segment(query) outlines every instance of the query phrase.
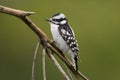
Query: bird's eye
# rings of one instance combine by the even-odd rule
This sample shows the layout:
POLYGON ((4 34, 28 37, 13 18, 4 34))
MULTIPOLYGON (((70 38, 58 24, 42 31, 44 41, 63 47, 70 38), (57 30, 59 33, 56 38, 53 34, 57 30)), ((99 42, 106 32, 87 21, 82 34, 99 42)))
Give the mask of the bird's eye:
POLYGON ((53 21, 58 21, 58 19, 53 19, 53 21))
POLYGON ((67 19, 63 18, 59 18, 61 19, 51 19, 54 21, 60 22, 67 19))

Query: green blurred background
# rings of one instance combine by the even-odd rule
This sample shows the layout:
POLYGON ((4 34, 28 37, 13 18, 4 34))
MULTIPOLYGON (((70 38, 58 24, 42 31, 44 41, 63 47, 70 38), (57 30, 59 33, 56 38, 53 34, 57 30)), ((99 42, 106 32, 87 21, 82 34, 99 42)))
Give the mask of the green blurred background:
MULTIPOLYGON (((80 50, 81 62, 79 62, 79 67, 80 71, 86 75, 90 80, 120 80, 120 0, 0 0, 0 4, 6 6, 10 7, 27 11, 31 11, 36 12, 36 14, 29 17, 33 20, 32 21, 37 25, 51 38, 50 28, 49 25, 44 19, 51 17, 54 13, 62 12, 66 15, 68 19, 70 24, 74 30, 75 33, 80 46, 80 50)), ((31 68, 33 56, 36 45, 38 41, 38 38, 22 21, 15 17, 1 13, 0 14, 0 80, 30 80, 31 78, 31 68)), ((64 80, 63 76, 61 74, 57 69, 55 66, 48 57, 46 57, 47 79, 50 80, 64 80)), ((41 55, 41 49, 37 58, 37 62, 35 74, 36 80, 42 80, 41 55)))

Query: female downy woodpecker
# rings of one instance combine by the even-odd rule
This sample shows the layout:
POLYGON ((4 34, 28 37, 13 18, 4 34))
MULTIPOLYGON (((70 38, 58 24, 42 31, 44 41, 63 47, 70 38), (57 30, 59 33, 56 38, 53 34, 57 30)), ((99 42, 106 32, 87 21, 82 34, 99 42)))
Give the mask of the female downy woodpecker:
POLYGON ((78 70, 77 59, 78 61, 78 52, 79 52, 77 40, 76 41, 74 33, 72 29, 68 23, 68 21, 63 13, 58 13, 54 15, 49 19, 46 20, 49 22, 49 23, 51 27, 51 31, 52 35, 57 47, 61 50, 61 51, 66 52, 71 56, 73 63, 73 65, 76 71, 78 70))

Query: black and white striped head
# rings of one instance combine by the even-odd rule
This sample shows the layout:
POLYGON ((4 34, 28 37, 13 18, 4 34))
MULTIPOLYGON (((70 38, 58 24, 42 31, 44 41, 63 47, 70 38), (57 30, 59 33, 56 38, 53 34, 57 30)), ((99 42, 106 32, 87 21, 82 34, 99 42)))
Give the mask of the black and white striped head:
POLYGON ((49 19, 47 19, 48 22, 54 24, 59 25, 63 25, 67 23, 68 22, 64 14, 62 13, 58 13, 54 15, 49 19))

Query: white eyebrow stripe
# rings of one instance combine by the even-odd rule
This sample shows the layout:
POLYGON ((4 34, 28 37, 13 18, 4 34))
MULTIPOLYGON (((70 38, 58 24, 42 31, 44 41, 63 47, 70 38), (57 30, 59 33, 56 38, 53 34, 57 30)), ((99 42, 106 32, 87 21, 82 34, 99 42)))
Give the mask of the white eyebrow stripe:
POLYGON ((65 18, 65 15, 62 13, 58 15, 53 17, 55 19, 65 18))

